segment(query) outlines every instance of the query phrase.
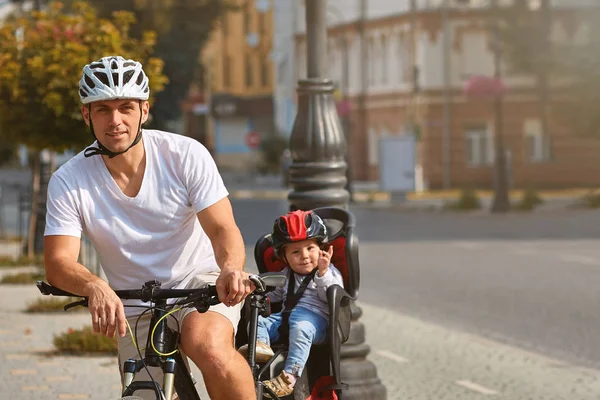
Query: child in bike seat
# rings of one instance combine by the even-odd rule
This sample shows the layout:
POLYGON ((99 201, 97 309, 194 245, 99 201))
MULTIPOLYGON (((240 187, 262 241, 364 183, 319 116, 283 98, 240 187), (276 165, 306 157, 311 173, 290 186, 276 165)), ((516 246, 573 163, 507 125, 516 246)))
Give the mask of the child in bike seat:
MULTIPOLYGON (((260 316, 258 324, 256 355, 256 362, 265 362, 275 354, 270 346, 270 342, 289 339, 288 353, 283 372, 276 377, 264 382, 278 397, 286 396, 292 393, 296 380, 301 374, 309 356, 311 345, 324 342, 326 338, 329 313, 326 292, 331 285, 337 284, 343 287, 343 279, 340 271, 331 264, 333 246, 326 246, 328 234, 327 229, 322 219, 313 211, 295 211, 279 217, 275 221, 271 237, 275 254, 288 265, 281 271, 287 274, 288 283, 268 294, 271 302, 283 302, 283 308, 281 312, 273 314, 266 318, 260 316)), ((247 344, 239 349, 242 354, 247 353, 247 344)))

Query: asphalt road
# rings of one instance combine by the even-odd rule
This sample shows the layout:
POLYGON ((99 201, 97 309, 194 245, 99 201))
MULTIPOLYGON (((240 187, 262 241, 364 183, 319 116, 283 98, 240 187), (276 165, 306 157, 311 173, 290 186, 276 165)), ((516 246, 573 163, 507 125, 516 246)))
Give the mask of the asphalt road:
MULTIPOLYGON (((600 211, 562 211, 558 213, 494 215, 485 214, 411 213, 358 206, 351 208, 357 219, 357 229, 360 241, 361 277, 361 301, 450 328, 475 334, 582 366, 600 368, 600 346, 597 339, 600 326, 600 211)), ((236 217, 247 243, 253 243, 260 234, 269 230, 275 217, 286 210, 286 202, 245 200, 233 202, 236 217)))

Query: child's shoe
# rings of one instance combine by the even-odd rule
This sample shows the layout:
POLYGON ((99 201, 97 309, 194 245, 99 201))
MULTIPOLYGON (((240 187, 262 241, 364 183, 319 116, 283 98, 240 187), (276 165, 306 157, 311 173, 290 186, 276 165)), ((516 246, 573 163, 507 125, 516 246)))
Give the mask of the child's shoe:
MULTIPOLYGON (((260 341, 257 341, 256 346, 256 352, 255 361, 259 363, 264 363, 268 361, 274 354, 273 350, 266 344, 260 341)), ((248 344, 241 346, 238 350, 246 359, 248 352, 248 344)))
MULTIPOLYGON (((281 397, 288 396, 293 392, 294 388, 295 381, 296 380, 292 381, 293 377, 290 376, 283 371, 276 377, 266 381, 263 381, 263 384, 273 391, 277 397, 281 397)), ((268 398, 272 398, 265 390, 264 396, 268 398)))

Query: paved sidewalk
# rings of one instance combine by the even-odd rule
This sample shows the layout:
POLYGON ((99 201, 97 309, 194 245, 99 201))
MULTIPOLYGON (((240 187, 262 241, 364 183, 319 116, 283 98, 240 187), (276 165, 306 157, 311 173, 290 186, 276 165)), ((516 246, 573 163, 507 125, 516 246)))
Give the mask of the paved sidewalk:
MULTIPOLYGON (((530 400, 597 400, 600 392, 600 376, 598 371, 582 368, 476 336, 455 331, 410 317, 385 308, 361 303, 364 314, 361 319, 366 328, 367 342, 371 348, 370 356, 388 392, 387 400, 481 400, 485 399, 530 400)), ((0 285, 0 375, 2 379, 0 399, 39 400, 44 399, 84 399, 105 400, 118 398, 120 386, 115 356, 58 356, 52 354, 52 335, 73 328, 77 328, 89 324, 89 314, 82 312, 31 315, 23 313, 26 304, 40 296, 32 285, 0 285)), ((202 399, 207 399, 198 376, 202 399)))
MULTIPOLYGON (((38 314, 29 314, 24 312, 28 304, 41 297, 35 285, 12 285, 0 284, 0 361, 0 375, 2 382, 0 389, 0 399, 38 400, 55 399, 88 399, 99 400, 116 399, 120 397, 120 383, 116 356, 67 356, 54 354, 52 341, 54 335, 64 332, 70 328, 77 329, 90 324, 90 317, 86 310, 38 314)), ((201 372, 192 364, 192 373, 198 379, 197 388, 201 398, 210 400, 204 387, 201 372)), ((380 378, 388 385, 393 382, 395 371, 391 369, 383 372, 378 364, 380 378)), ((16 273, 17 269, 9 268, 0 268, 0 275, 16 273)), ((400 397, 390 394, 387 400, 400 400, 400 397)), ((20 271, 32 269, 27 267, 18 269, 20 271)), ((381 359, 379 363, 384 363, 386 359, 381 359)))

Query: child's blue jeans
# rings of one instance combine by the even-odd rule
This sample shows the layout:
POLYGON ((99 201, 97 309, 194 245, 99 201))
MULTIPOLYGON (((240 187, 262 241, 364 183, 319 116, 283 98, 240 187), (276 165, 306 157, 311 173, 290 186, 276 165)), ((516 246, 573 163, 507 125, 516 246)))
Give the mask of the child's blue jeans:
MULTIPOLYGON (((323 316, 300 306, 296 306, 292 311, 289 318, 289 349, 288 356, 285 363, 284 370, 290 374, 297 376, 301 375, 309 355, 312 343, 317 344, 324 342, 326 338, 328 322, 323 316)), ((257 340, 262 342, 270 346, 271 341, 276 341, 279 337, 278 329, 282 322, 282 317, 281 312, 271 315, 267 318, 259 317, 257 336, 257 340)))

